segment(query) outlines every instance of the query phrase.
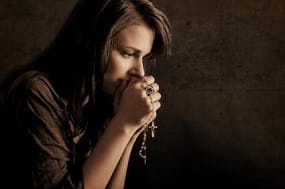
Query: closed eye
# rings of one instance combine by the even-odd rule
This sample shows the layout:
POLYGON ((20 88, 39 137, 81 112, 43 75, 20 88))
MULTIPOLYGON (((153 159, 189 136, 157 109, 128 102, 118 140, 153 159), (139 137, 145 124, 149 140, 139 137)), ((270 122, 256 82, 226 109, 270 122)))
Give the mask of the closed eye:
POLYGON ((129 58, 135 56, 135 53, 121 52, 121 55, 125 58, 129 58))

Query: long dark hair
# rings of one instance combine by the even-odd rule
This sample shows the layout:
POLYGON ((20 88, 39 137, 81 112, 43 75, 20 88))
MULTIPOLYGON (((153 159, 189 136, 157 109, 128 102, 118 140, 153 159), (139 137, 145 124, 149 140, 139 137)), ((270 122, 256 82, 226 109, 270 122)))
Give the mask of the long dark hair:
POLYGON ((56 90, 60 95, 68 100, 68 107, 67 112, 70 112, 74 120, 82 120, 82 105, 84 98, 88 95, 90 100, 89 104, 96 104, 96 97, 101 88, 104 71, 105 71, 114 36, 124 28, 131 24, 142 21, 148 24, 155 32, 155 40, 153 46, 152 52, 155 56, 163 54, 170 55, 171 37, 171 28, 168 20, 164 13, 155 7, 151 1, 145 0, 80 0, 71 13, 63 27, 49 47, 31 64, 28 65, 28 69, 35 69, 46 73, 56 90))

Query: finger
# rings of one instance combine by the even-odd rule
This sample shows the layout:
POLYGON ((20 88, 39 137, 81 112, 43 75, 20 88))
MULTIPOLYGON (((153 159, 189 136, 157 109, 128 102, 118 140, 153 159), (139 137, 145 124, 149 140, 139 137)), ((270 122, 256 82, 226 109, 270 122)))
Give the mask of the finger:
POLYGON ((156 111, 152 111, 149 116, 149 118, 146 124, 147 126, 150 125, 151 122, 154 121, 157 115, 157 112, 156 111))
POLYGON ((135 84, 138 83, 139 83, 143 80, 141 78, 133 77, 132 76, 129 82, 129 85, 135 84))
POLYGON ((156 111, 153 112, 152 121, 156 119, 155 118, 157 117, 157 115, 156 111))
POLYGON ((155 112, 161 107, 161 103, 158 101, 156 102, 154 102, 153 105, 153 111, 155 112))
POLYGON ((152 76, 145 76, 143 79, 144 82, 148 85, 152 84, 153 82, 154 84, 155 78, 152 76))
POLYGON ((159 85, 156 83, 152 83, 154 84, 147 85, 145 81, 143 85, 142 86, 142 87, 145 91, 147 96, 149 96, 157 92, 158 92, 159 88, 159 85))
POLYGON ((151 85, 155 92, 159 91, 159 85, 156 83, 155 83, 151 84, 151 85))
POLYGON ((156 83, 154 83, 155 80, 153 76, 148 76, 144 77, 141 81, 142 82, 141 87, 144 89, 149 86, 150 86, 156 91, 160 90, 159 89, 159 85, 156 83))
POLYGON ((161 94, 158 92, 155 93, 150 95, 149 97, 152 103, 159 101, 161 98, 161 94))

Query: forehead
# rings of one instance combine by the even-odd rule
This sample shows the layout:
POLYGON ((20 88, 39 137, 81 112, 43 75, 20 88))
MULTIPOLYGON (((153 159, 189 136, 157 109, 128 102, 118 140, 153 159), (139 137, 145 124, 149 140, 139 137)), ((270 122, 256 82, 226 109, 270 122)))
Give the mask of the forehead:
POLYGON ((140 24, 136 24, 128 26, 119 32, 116 36, 116 44, 121 47, 133 47, 138 49, 142 51, 150 51, 152 47, 155 35, 154 31, 146 24, 142 23, 140 24))

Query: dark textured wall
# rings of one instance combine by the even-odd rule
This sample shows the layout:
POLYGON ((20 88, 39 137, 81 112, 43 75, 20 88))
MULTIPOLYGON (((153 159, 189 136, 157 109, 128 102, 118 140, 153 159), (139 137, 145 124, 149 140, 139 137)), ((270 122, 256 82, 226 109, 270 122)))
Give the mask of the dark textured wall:
POLYGON ((276 187, 285 188, 285 62, 285 1, 245 0, 201 0, 171 1, 158 1, 169 15, 173 25, 174 48, 172 57, 159 67, 159 78, 165 94, 163 99, 165 103, 161 110, 159 137, 155 143, 155 160, 162 160, 164 165, 159 164, 157 168, 163 171, 169 180, 180 180, 190 185, 196 181, 202 185, 206 183, 229 186, 235 186, 239 188, 245 186, 276 187))
MULTIPOLYGON (((156 70, 157 79, 161 86, 162 97, 162 107, 158 114, 157 123, 159 127, 156 138, 148 140, 148 163, 146 167, 148 177, 145 181, 139 177, 143 174, 137 170, 142 166, 134 153, 134 161, 130 165, 130 186, 138 185, 153 188, 163 187, 170 188, 178 188, 183 184, 190 186, 218 186, 228 188, 243 188, 249 186, 263 188, 285 188, 285 8, 285 1, 247 0, 182 0, 178 1, 168 0, 158 0, 153 1, 164 10, 169 17, 173 27, 173 55, 167 60, 161 59, 156 70)), ((76 1, 40 1, 26 0, 22 1, 8 0, 2 0, 0 4, 0 81, 12 69, 30 60, 42 50, 54 36, 66 16, 76 1)))

